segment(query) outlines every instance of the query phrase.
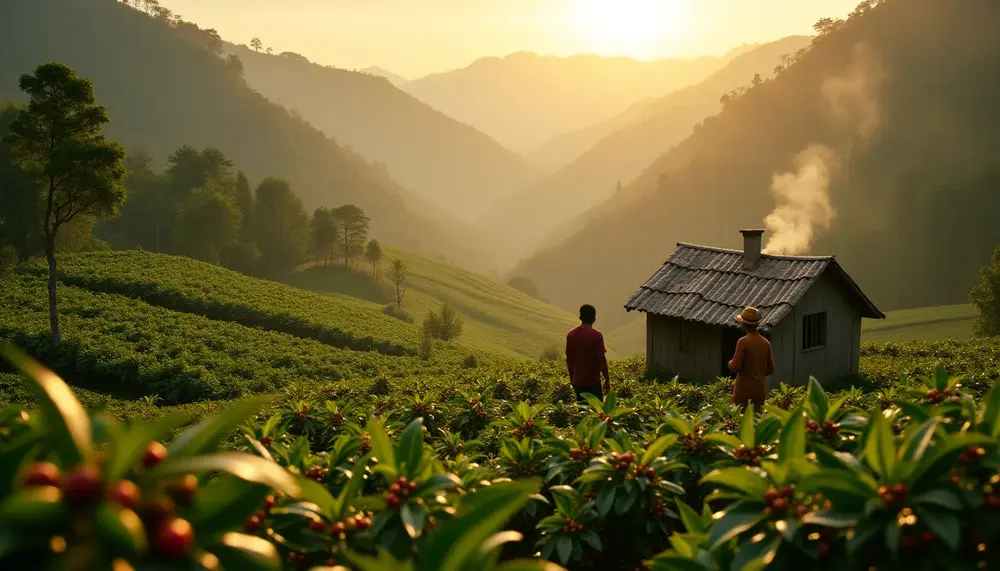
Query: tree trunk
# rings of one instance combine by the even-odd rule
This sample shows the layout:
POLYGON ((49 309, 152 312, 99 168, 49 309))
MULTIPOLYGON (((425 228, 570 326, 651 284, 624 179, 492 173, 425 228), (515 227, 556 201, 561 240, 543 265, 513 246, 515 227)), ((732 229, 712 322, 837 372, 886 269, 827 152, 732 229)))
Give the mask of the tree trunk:
POLYGON ((58 346, 61 342, 61 336, 57 306, 57 297, 56 288, 57 284, 56 263, 53 240, 49 239, 46 245, 46 256, 48 263, 49 276, 48 283, 48 295, 51 339, 54 345, 58 346))

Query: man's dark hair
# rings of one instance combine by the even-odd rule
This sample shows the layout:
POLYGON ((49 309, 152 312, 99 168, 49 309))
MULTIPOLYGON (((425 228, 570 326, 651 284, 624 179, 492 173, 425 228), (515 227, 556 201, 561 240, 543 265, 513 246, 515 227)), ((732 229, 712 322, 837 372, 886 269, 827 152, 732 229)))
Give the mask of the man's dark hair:
POLYGON ((579 317, 582 323, 587 324, 593 324, 596 320, 596 310, 594 306, 587 304, 580 306, 579 313, 579 317))

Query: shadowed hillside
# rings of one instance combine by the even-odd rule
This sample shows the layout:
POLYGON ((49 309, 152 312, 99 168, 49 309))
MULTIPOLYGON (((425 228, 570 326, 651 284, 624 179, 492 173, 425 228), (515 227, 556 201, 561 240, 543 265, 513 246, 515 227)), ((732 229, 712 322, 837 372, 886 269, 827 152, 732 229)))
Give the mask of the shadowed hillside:
POLYGON ((305 119, 367 158, 382 164, 393 178, 418 193, 425 200, 461 219, 470 220, 489 205, 535 177, 522 158, 473 128, 450 118, 396 88, 382 77, 322 66, 292 54, 270 55, 239 46, 227 46, 226 50, 241 57, 249 84, 269 98, 301 113, 305 119))
POLYGON ((520 52, 501 58, 483 58, 462 69, 431 75, 405 83, 401 88, 451 117, 474 126, 507 147, 519 152, 529 151, 561 134, 609 119, 638 100, 652 96, 657 96, 699 81, 724 65, 731 56, 688 59, 672 59, 642 62, 626 58, 608 58, 591 55, 579 55, 565 58, 520 52))
MULTIPOLYGON (((504 242, 517 256, 526 256, 546 245, 540 242, 550 234, 604 199, 614 198, 619 184, 625 185, 638 176, 648 164, 689 135, 696 124, 720 110, 720 97, 727 92, 750 83, 756 73, 763 77, 770 76, 786 55, 793 54, 808 45, 810 38, 794 36, 764 45, 738 56, 723 68, 696 85, 684 88, 663 97, 634 106, 618 117, 599 127, 608 131, 593 147, 567 165, 530 188, 500 202, 488 218, 500 227, 515 223, 521 230, 514 235, 507 237, 504 242)), ((583 132, 578 134, 585 139, 595 133, 583 132)))
MULTIPOLYGON (((785 227, 805 240, 795 250, 834 254, 882 310, 962 303, 1000 236, 994 217, 1000 203, 1000 170, 998 117, 995 103, 1000 92, 1000 37, 991 31, 1000 20, 1000 5, 986 0, 967 1, 960 10, 941 0, 887 0, 843 23, 823 22, 815 46, 786 70, 728 103, 721 115, 710 118, 684 142, 658 159, 615 201, 602 204, 580 219, 570 240, 536 255, 511 274, 531 277, 546 297, 568 308, 584 300, 617 309, 681 241, 740 248, 739 227, 759 227, 776 206, 776 195, 770 191, 773 175, 790 174, 776 181, 787 213, 800 213, 802 224, 785 227)), ((770 229, 781 228, 782 210, 770 229)))
POLYGON ((429 252, 445 251, 469 261, 478 258, 471 238, 445 223, 431 223, 409 211, 403 191, 384 170, 337 144, 315 128, 248 88, 238 71, 193 38, 190 27, 182 29, 115 2, 104 0, 3 0, 0 11, 0 99, 22 99, 17 78, 48 59, 63 62, 94 81, 97 100, 108 108, 111 119, 107 134, 130 149, 144 146, 161 165, 169 153, 186 144, 198 147, 217 146, 254 180, 273 175, 287 179, 308 207, 353 202, 372 214, 374 230, 387 239, 429 252))

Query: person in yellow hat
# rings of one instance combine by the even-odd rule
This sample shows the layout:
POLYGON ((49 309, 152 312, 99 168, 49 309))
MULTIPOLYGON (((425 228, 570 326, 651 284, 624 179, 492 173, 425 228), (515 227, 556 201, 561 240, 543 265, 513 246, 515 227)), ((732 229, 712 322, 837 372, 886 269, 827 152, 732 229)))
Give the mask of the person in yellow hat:
POLYGON ((760 321, 760 311, 754 307, 746 307, 735 319, 740 322, 745 335, 738 340, 733 358, 728 362, 729 370, 736 373, 736 380, 733 392, 733 403, 745 409, 748 403, 753 403, 755 412, 762 410, 767 391, 766 377, 774 373, 775 367, 770 342, 759 333, 758 328, 760 321))

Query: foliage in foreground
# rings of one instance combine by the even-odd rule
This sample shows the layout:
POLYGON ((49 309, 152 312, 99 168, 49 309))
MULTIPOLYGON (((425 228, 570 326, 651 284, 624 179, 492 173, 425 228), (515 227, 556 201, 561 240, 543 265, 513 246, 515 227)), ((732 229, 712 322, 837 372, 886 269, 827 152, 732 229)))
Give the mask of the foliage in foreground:
POLYGON ((447 401, 415 394, 376 415, 376 405, 310 398, 286 403, 280 411, 242 424, 242 439, 225 445, 240 452, 216 451, 259 403, 237 403, 216 417, 184 430, 162 449, 156 444, 183 420, 175 415, 125 429, 101 416, 89 421, 64 383, 29 361, 23 367, 35 376, 40 412, 5 408, 0 425, 0 564, 88 557, 106 564, 118 557, 138 568, 189 568, 219 563, 223 569, 339 568, 351 570, 538 568, 550 561, 569 568, 684 570, 791 569, 974 569, 998 565, 1000 483, 1000 389, 978 398, 940 366, 933 375, 868 401, 849 391, 831 398, 814 379, 807 389, 778 390, 762 414, 714 406, 683 411, 693 389, 670 383, 663 400, 589 399, 585 406, 515 403, 499 389, 487 393, 456 389, 447 401), (882 402, 866 412, 865 402, 882 402))

